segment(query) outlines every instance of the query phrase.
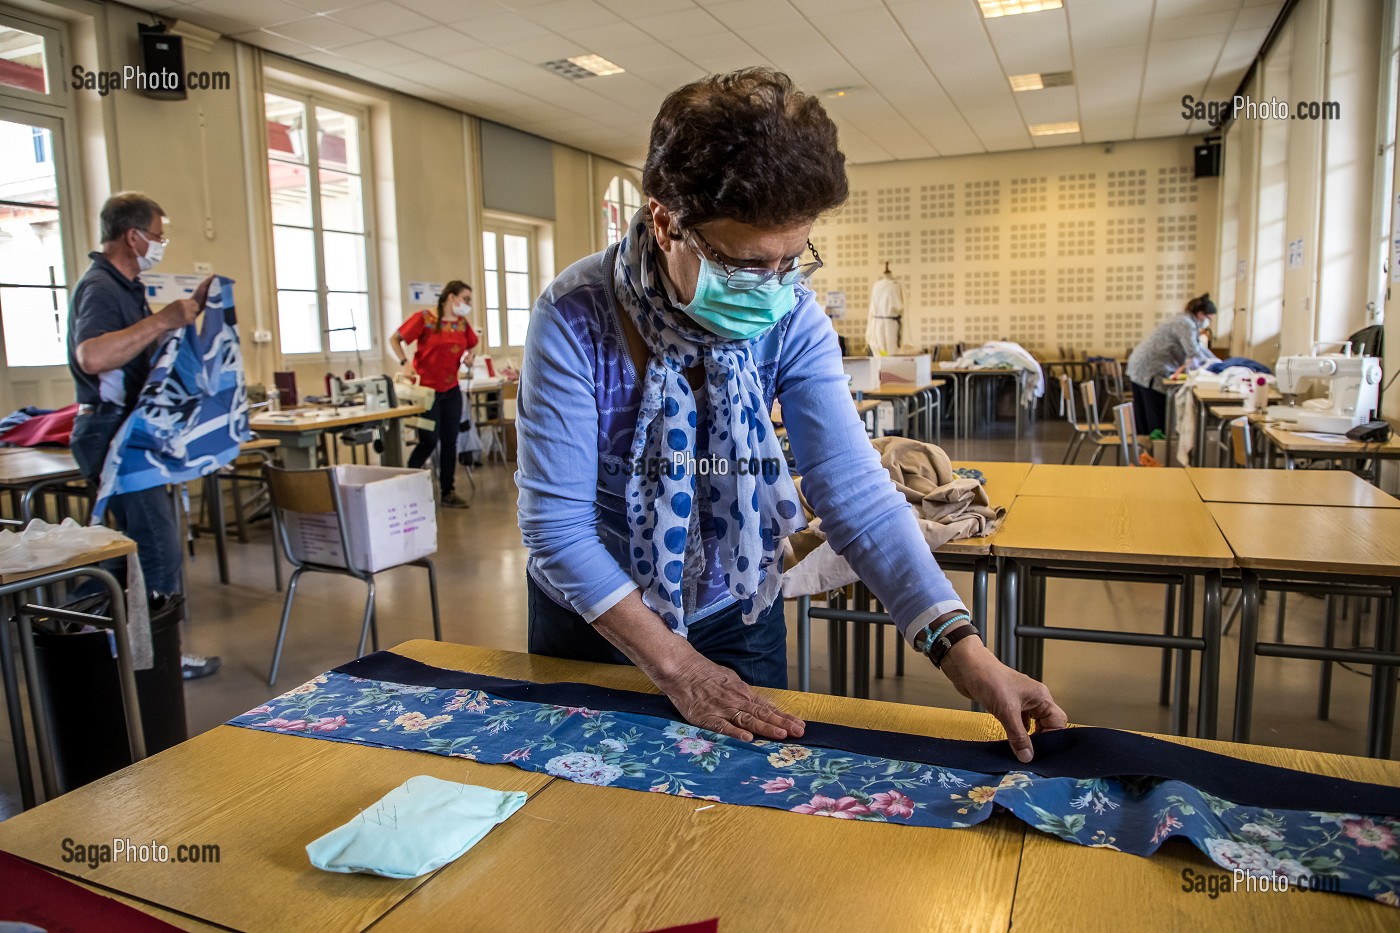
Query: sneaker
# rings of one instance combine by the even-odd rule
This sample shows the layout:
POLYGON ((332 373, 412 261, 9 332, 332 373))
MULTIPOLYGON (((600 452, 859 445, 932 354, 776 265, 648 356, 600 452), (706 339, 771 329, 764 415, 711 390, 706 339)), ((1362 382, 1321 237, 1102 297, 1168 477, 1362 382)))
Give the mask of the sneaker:
POLYGON ((464 509, 469 508, 469 503, 455 493, 450 493, 443 497, 442 504, 445 508, 464 509))
POLYGON ((217 672, 221 665, 221 658, 216 656, 207 657, 186 653, 181 656, 182 679, 189 680, 198 679, 209 676, 217 672))

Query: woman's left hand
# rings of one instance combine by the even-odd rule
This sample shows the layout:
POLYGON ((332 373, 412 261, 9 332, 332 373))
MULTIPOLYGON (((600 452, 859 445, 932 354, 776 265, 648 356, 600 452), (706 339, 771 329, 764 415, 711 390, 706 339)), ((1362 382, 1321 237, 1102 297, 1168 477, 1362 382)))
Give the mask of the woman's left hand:
POLYGON ((1000 721, 1006 732, 1013 751, 1021 762, 1028 763, 1033 759, 1033 748, 1027 731, 1031 722, 1035 721, 1038 733, 1067 727, 1067 716, 1056 703, 1045 685, 1003 664, 976 638, 968 637, 955 644, 943 663, 942 669, 961 695, 977 702, 1000 721))

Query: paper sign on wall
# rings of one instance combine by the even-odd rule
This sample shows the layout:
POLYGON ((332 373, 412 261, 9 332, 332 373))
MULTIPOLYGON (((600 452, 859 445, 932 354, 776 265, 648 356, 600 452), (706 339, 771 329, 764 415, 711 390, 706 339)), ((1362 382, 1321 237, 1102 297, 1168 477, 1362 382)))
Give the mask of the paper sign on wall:
POLYGON ((844 318, 846 303, 846 294, 844 290, 834 290, 826 292, 826 301, 825 305, 827 314, 834 319, 844 318))
POLYGON ((1247 274, 1247 265, 1246 261, 1242 260, 1237 262, 1236 277, 1237 281, 1243 282, 1246 278, 1247 274))
POLYGON ((414 304, 423 304, 436 303, 444 287, 444 283, 418 282, 409 282, 409 289, 410 302, 414 304))
POLYGON ((190 297, 206 276, 200 275, 186 275, 148 272, 140 274, 140 280, 145 290, 145 296, 148 303, 154 305, 163 305, 182 298, 190 297))
POLYGON ((1390 261, 1390 280, 1396 282, 1400 282, 1400 193, 1396 193, 1392 213, 1392 249, 1390 261))
POLYGON ((1300 237, 1289 242, 1287 250, 1287 267, 1290 269, 1302 268, 1304 263, 1303 259, 1304 239, 1300 237))

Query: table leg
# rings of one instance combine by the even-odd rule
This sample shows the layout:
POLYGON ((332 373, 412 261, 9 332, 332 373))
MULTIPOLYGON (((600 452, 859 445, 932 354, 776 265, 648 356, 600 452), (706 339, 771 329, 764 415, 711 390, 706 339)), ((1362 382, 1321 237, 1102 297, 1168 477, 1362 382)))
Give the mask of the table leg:
MULTIPOLYGON (((1385 760, 1390 757, 1395 718, 1396 686, 1396 667, 1378 665, 1373 669, 1368 726, 1368 756, 1385 760)), ((1376 649, 1383 652, 1395 652, 1397 642, 1397 627, 1400 623, 1400 586, 1392 587, 1391 595, 1383 600, 1384 606, 1378 611, 1376 623, 1376 649)))
POLYGON ((204 482, 204 494, 208 498, 210 515, 215 538, 216 557, 221 585, 229 583, 225 516, 222 492, 218 486, 217 473, 206 476, 204 482))
POLYGON ((1002 558, 998 573, 997 633, 994 646, 997 654, 1002 662, 1013 669, 1018 669, 1015 632, 1017 621, 1017 610, 1019 603, 1019 566, 1016 560, 1011 558, 1002 558))
POLYGON ((1241 594, 1240 639, 1234 719, 1232 741, 1247 743, 1250 738, 1256 658, 1255 650, 1258 639, 1260 581, 1254 571, 1242 570, 1241 594))
POLYGON ((381 457, 381 464, 385 466, 400 468, 404 466, 403 451, 403 418, 392 418, 385 421, 385 449, 381 457))
POLYGON ((1201 664, 1200 696, 1198 706, 1197 737, 1211 739, 1216 738, 1219 700, 1221 633, 1223 597, 1223 584, 1221 571, 1213 570, 1205 573, 1203 600, 1203 633, 1205 644, 1201 664))
POLYGON ((885 631, 886 625, 880 624, 875 626, 875 642, 874 675, 875 679, 883 679, 884 675, 885 631))
MULTIPOLYGON (((1328 720, 1330 713, 1330 702, 1332 682, 1332 661, 1322 661, 1318 701, 1317 718, 1321 720, 1328 720)), ((1330 648, 1335 645, 1335 631, 1337 620, 1337 601, 1343 597, 1327 596, 1325 621, 1324 646, 1330 648)))
MULTIPOLYGON (((870 698, 870 673, 871 623, 860 622, 854 624, 853 630, 852 689, 853 695, 859 698, 870 698)), ((857 611, 869 611, 870 605, 869 592, 861 582, 855 584, 856 598, 855 602, 857 611)))
POLYGON ((13 600, 7 596, 0 611, 0 664, 12 741, 23 811, 35 807, 35 798, 32 773, 30 765, 27 738, 15 665, 16 661, 10 628, 14 607, 13 600))
MULTIPOLYGON (((1184 736, 1188 734, 1189 696, 1193 663, 1191 650, 1179 649, 1177 653, 1174 694, 1171 713, 1173 734, 1184 736)), ((1194 629, 1195 576, 1185 575, 1182 581, 1182 589, 1179 607, 1179 635, 1190 637, 1194 629)))
POLYGON ((24 666, 24 674, 29 696, 31 717, 35 733, 35 742, 39 760, 40 774, 46 800, 51 800, 59 795, 51 727, 48 717, 48 707, 44 699, 37 672, 37 661, 33 641, 32 624, 26 615, 20 612, 17 616, 19 629, 20 651, 24 666))
POLYGON ((811 622, 809 613, 811 600, 810 596, 801 596, 797 600, 798 682, 798 689, 803 692, 810 692, 811 670, 811 622))
MULTIPOLYGON (((1166 706, 1170 704, 1172 691, 1172 655, 1170 649, 1163 649, 1159 690, 1159 705, 1166 706)), ((1177 583, 1174 581, 1167 584, 1164 613, 1163 635, 1171 635, 1175 632, 1177 583)))
POLYGON ((293 434, 277 434, 283 467, 290 470, 316 469, 319 465, 318 448, 318 438, 321 432, 315 431, 293 434))
MULTIPOLYGON (((973 578, 972 621, 984 643, 988 641, 987 620, 988 589, 990 570, 990 559, 982 556, 973 563, 973 578)), ((974 700, 970 707, 973 712, 984 712, 983 706, 974 700)))

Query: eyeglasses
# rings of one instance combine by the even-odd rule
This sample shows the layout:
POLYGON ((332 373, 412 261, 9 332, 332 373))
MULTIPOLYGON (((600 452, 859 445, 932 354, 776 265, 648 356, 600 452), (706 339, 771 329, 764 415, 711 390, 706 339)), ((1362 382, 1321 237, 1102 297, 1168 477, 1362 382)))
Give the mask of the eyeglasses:
POLYGON ((726 285, 736 290, 754 290, 776 277, 781 285, 792 285, 806 281, 824 265, 815 247, 808 240, 806 247, 813 255, 814 261, 798 264, 796 257, 789 261, 787 268, 782 270, 748 267, 731 267, 697 230, 692 230, 694 234, 707 249, 726 274, 726 285))
POLYGON ((169 241, 167 237, 163 236, 157 236, 148 231, 137 228, 139 233, 141 233, 149 242, 158 243, 163 246, 168 245, 169 241))

